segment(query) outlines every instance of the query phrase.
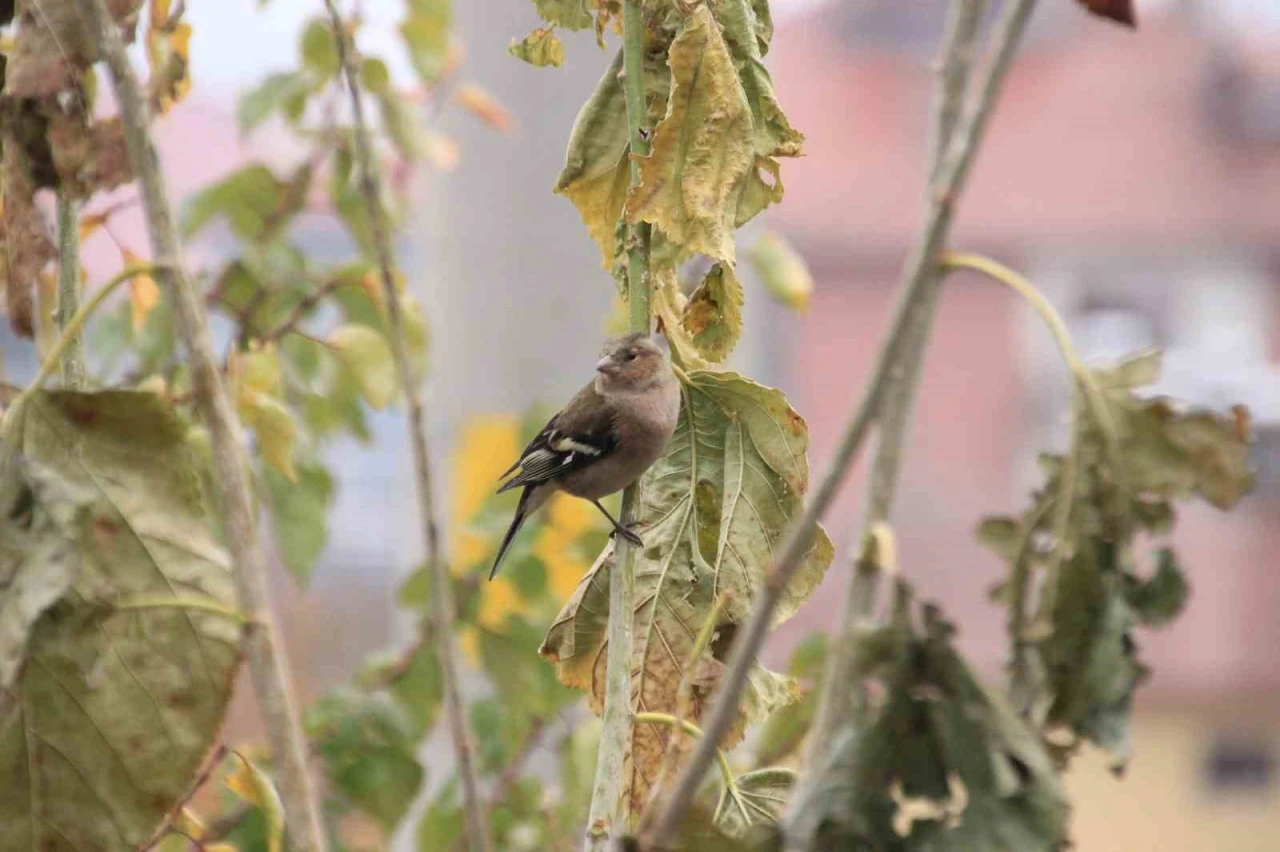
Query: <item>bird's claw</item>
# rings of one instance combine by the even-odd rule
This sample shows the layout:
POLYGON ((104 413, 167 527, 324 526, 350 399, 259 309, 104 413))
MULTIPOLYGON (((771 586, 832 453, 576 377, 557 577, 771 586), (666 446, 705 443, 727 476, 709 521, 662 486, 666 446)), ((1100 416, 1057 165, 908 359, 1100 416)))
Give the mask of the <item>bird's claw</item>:
POLYGON ((619 526, 614 531, 615 536, 620 535, 631 544, 637 547, 643 547, 643 540, 639 535, 627 528, 619 526))

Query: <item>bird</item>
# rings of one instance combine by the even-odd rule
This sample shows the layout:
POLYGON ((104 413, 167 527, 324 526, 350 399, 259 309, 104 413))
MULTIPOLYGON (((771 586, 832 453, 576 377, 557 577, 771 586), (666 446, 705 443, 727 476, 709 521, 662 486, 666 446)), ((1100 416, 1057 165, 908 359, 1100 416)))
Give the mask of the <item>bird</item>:
POLYGON ((636 332, 607 340, 595 369, 598 374, 552 417, 499 480, 498 494, 523 487, 515 514, 497 552, 489 578, 494 579, 519 529, 557 490, 590 501, 606 516, 617 535, 638 546, 644 545, 640 537, 617 521, 604 507, 599 500, 636 482, 663 453, 674 433, 681 406, 680 384, 665 353, 646 333, 636 332))

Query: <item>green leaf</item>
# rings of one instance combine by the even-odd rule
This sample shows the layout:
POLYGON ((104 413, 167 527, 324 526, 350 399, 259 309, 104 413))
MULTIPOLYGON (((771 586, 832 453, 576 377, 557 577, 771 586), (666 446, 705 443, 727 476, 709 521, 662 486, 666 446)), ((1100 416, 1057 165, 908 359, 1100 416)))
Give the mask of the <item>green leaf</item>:
POLYGON ((408 14, 399 27, 411 62, 420 79, 429 84, 437 81, 445 70, 449 51, 449 34, 452 23, 452 0, 414 0, 408 14))
POLYGON ((649 222, 661 229, 668 239, 688 249, 732 264, 735 258, 733 238, 741 182, 755 161, 751 110, 731 56, 709 8, 701 6, 684 21, 667 55, 673 82, 665 116, 654 130, 650 156, 638 158, 641 182, 628 194, 626 212, 628 222, 649 222))
POLYGON ((808 307, 814 287, 812 276, 804 260, 785 239, 772 232, 764 232, 747 253, 747 258, 771 296, 777 301, 794 309, 803 310, 808 307))
POLYGON ((381 59, 374 57, 366 57, 361 62, 359 72, 360 84, 367 90, 375 94, 379 94, 389 89, 391 85, 390 71, 381 59))
POLYGON ((1179 615, 1184 608, 1190 593, 1189 585, 1173 550, 1165 547, 1158 552, 1156 572, 1145 581, 1130 575, 1125 576, 1126 586, 1125 595, 1138 620, 1145 625, 1155 627, 1165 626, 1179 615))
POLYGON ((244 423, 253 430, 257 440, 257 448, 263 460, 290 481, 296 481, 297 476, 293 459, 293 453, 297 432, 297 426, 289 409, 277 399, 264 393, 246 391, 241 394, 238 409, 244 423))
POLYGON ((1012 711, 1001 696, 984 688, 951 646, 953 630, 932 607, 923 607, 924 632, 918 634, 904 605, 895 619, 893 653, 872 672, 886 694, 869 726, 841 730, 824 764, 815 768, 815 792, 803 810, 792 815, 791 829, 817 833, 813 848, 861 848, 916 852, 945 849, 949 852, 1057 852, 1067 841, 1068 803, 1051 761, 1036 733, 1012 711))
POLYGON ((756 765, 770 765, 784 761, 799 747, 810 727, 816 710, 816 702, 821 690, 821 678, 827 650, 827 637, 823 633, 815 632, 806 637, 794 651, 785 672, 794 679, 811 681, 798 701, 788 706, 780 708, 768 717, 755 741, 756 765))
POLYGON ((314 89, 313 79, 303 71, 272 73, 256 87, 241 97, 238 108, 238 122, 241 133, 248 133, 276 112, 284 111, 291 120, 296 120, 302 112, 296 107, 300 102, 305 108, 306 99, 314 89))
POLYGON ((456 847, 464 829, 464 821, 459 801, 457 780, 454 778, 449 780, 426 810, 419 822, 416 834, 417 852, 452 852, 456 847))
MULTIPOLYGON (((240 658, 242 631, 238 620, 181 605, 189 600, 232 611, 236 606, 228 560, 211 535, 184 425, 155 393, 114 391, 101 393, 37 392, 6 415, 2 438, 23 458, 92 498, 91 535, 78 541, 81 563, 70 592, 36 620, 27 644, 27 661, 0 714, 0 834, 0 852, 73 846, 105 852, 132 852, 147 841, 170 812, 189 794, 191 781, 217 739, 240 658), (119 608, 140 598, 150 602, 144 609, 119 608)), ((33 507, 33 524, 46 508, 33 507)))
POLYGON ((415 756, 416 741, 411 724, 399 707, 387 696, 342 689, 323 697, 307 712, 306 725, 314 747, 325 764, 328 778, 343 797, 377 821, 387 831, 392 831, 406 813, 425 778, 425 773, 415 756))
POLYGON ((274 537, 279 554, 295 579, 304 586, 309 582, 317 559, 324 549, 328 536, 327 517, 333 501, 335 488, 332 478, 326 468, 318 462, 304 461, 295 466, 296 477, 291 480, 274 470, 263 471, 274 537))
POLYGON ((413 648, 408 657, 403 659, 394 655, 373 661, 365 666, 356 679, 358 683, 384 687, 396 701, 410 722, 413 738, 418 740, 431 729, 438 717, 443 697, 443 678, 438 656, 434 647, 425 642, 413 648))
POLYGON ((535 29, 521 40, 512 39, 508 47, 509 54, 530 64, 539 67, 560 67, 564 60, 564 50, 563 45, 551 27, 535 29))
POLYGON ((410 161, 418 159, 422 153, 422 144, 423 132, 414 112, 401 95, 392 89, 388 88, 376 93, 384 130, 401 156, 410 161))
POLYGON ((252 164, 241 169, 193 196, 184 204, 180 219, 182 237, 190 238, 203 229, 209 222, 218 217, 224 217, 236 235, 247 240, 257 239, 267 230, 270 217, 280 205, 287 187, 263 164, 252 164))
POLYGON ((1093 370, 1094 375, 1101 386, 1107 389, 1134 389, 1154 384, 1160 377, 1163 367, 1163 350, 1153 349, 1131 355, 1110 366, 1093 370))
POLYGON ((363 396, 370 406, 376 409, 385 408, 395 399, 398 389, 395 367, 390 348, 385 338, 377 331, 367 326, 351 324, 337 326, 327 337, 327 341, 337 355, 356 377, 363 396))
POLYGON ((301 57, 306 66, 326 79, 336 77, 340 69, 340 62, 335 37, 329 22, 325 17, 315 17, 308 22, 301 35, 299 48, 301 57))
POLYGON ((729 836, 738 837, 744 836, 753 826, 776 824, 796 783, 795 771, 783 768, 767 768, 743 774, 735 778, 733 787, 723 790, 714 817, 717 826, 729 836))
POLYGON ((583 30, 593 25, 593 16, 588 4, 588 0, 533 0, 538 13, 544 21, 554 26, 561 26, 569 30, 583 30))
MULTIPOLYGON (((678 684, 692 662, 696 669, 691 721, 697 721, 724 665, 720 659, 691 660, 693 638, 711 612, 715 598, 733 592, 721 613, 720 634, 712 649, 727 649, 735 625, 745 621, 765 580, 765 573, 792 519, 800 512, 808 482, 806 425, 779 393, 731 373, 690 372, 681 417, 666 453, 644 476, 637 528, 646 545, 635 564, 637 610, 635 620, 633 693, 647 711, 675 713, 678 684)), ((565 684, 588 691, 590 705, 600 712, 607 639, 608 585, 614 557, 611 544, 592 567, 549 631, 540 653, 557 663, 558 676, 565 684)), ((723 744, 726 748, 740 740, 747 724, 796 699, 792 680, 756 667, 734 725, 723 744)), ((782 593, 773 623, 789 619, 820 581, 832 557, 832 545, 821 530, 792 581, 782 593)), ((638 727, 634 733, 632 795, 641 803, 662 759, 670 731, 653 725, 638 727)))
POLYGON ((224 778, 225 785, 241 799, 261 812, 265 820, 268 846, 268 852, 281 852, 284 828, 284 810, 282 801, 272 782, 259 767, 237 753, 235 757, 237 768, 224 778))
POLYGON ((715 363, 726 359, 736 344, 742 332, 743 289, 732 268, 725 264, 718 263, 713 265, 686 305, 681 321, 685 331, 690 335, 693 343, 706 360, 715 363))

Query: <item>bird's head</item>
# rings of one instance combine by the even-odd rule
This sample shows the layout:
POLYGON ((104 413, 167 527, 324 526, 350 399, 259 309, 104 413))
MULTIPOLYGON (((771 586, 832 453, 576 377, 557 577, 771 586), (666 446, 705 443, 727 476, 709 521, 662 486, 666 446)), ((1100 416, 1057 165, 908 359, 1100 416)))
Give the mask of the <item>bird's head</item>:
POLYGON ((648 335, 641 333, 631 333, 606 342, 596 368, 601 377, 602 390, 643 390, 660 382, 670 373, 670 366, 664 352, 648 335))

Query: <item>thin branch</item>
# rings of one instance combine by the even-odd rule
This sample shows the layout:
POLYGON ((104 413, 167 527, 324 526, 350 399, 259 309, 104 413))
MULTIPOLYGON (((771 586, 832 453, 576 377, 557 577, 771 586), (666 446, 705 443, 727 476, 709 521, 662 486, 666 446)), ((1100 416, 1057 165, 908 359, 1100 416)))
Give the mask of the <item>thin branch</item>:
MULTIPOLYGON (((604 852, 613 839, 625 832, 630 824, 631 789, 625 782, 627 759, 631 749, 633 724, 631 691, 633 639, 635 547, 619 537, 611 571, 605 688, 601 738, 583 848, 587 852, 604 852)), ((638 157, 650 154, 644 81, 645 23, 641 0, 623 0, 623 80, 630 140, 632 186, 640 182, 638 157)), ((650 299, 651 282, 649 259, 651 229, 647 223, 632 224, 627 242, 627 298, 631 331, 649 334, 652 325, 650 299)), ((621 522, 628 526, 634 521, 639 502, 639 483, 627 487, 622 496, 621 522)))
POLYGON ((389 235, 389 228, 381 202, 382 189, 365 115, 363 94, 359 84, 354 44, 334 0, 324 0, 350 99, 354 134, 354 152, 359 174, 359 184, 388 308, 391 347, 400 389, 407 403, 410 439, 421 528, 424 538, 425 556, 431 578, 430 615, 441 664, 445 707, 461 784, 469 847, 480 852, 489 852, 492 846, 480 794, 474 752, 461 695, 458 651, 452 627, 455 611, 448 569, 441 550, 433 498, 431 472, 422 399, 412 373, 405 340, 403 314, 393 274, 394 262, 389 235))
POLYGON ((307 750, 296 707, 287 658, 278 642, 267 579, 267 567, 260 545, 241 427, 219 374, 203 306, 184 274, 178 237, 157 156, 149 133, 150 115, 123 42, 103 0, 78 0, 79 7, 110 71, 119 104, 131 163, 140 183, 152 253, 161 279, 174 305, 178 331, 189 354, 196 404, 210 434, 227 544, 231 552, 240 605, 254 624, 246 629, 249 662, 255 688, 279 774, 280 789, 291 846, 298 852, 324 852, 328 849, 313 781, 306 763, 307 750))
POLYGON ((325 299, 348 282, 341 276, 335 276, 306 295, 280 323, 261 338, 262 343, 275 342, 289 333, 298 329, 301 323, 311 311, 325 299))
POLYGON ((768 626, 781 594, 809 547, 815 525, 825 513, 843 481, 872 419, 880 414, 882 399, 890 382, 898 384, 918 357, 907 348, 915 327, 922 325, 927 329, 934 302, 936 256, 944 242, 951 219, 953 205, 967 177, 997 94, 1036 0, 1011 0, 994 34, 992 58, 976 86, 977 96, 971 99, 946 150, 946 156, 932 188, 929 211, 906 268, 905 283, 887 335, 879 350, 870 382, 847 425, 832 462, 801 517, 791 525, 783 552, 766 575, 766 582, 747 624, 739 633, 730 654, 727 673, 704 725, 706 737, 700 741, 650 838, 650 848, 661 849, 670 843, 683 819, 721 738, 729 728, 752 666, 768 632, 768 626))
MULTIPOLYGON (((970 84, 963 114, 946 144, 937 146, 934 153, 941 159, 930 167, 929 209, 923 231, 918 237, 906 270, 899 312, 904 333, 893 354, 894 376, 880 413, 879 444, 869 479, 865 527, 887 521, 895 492, 912 402, 937 301, 940 278, 936 260, 946 240, 954 205, 970 169, 999 90, 1036 0, 1011 0, 1004 7, 990 40, 989 58, 981 76, 970 84)), ((810 737, 809 756, 831 742, 837 728, 856 716, 854 704, 860 678, 851 670, 856 631, 872 616, 879 576, 873 565, 859 564, 853 572, 839 634, 827 662, 825 685, 810 737)), ((977 0, 957 0, 952 9, 948 51, 939 85, 938 128, 945 126, 945 116, 955 111, 955 105, 946 105, 944 100, 964 91, 951 80, 962 57, 972 55, 972 44, 966 47, 959 38, 972 26, 964 23, 966 15, 976 17, 981 14, 977 0)), ((805 801, 817 778, 810 772, 795 801, 805 801)))
MULTIPOLYGON (((78 311, 80 296, 80 275, 78 205, 63 192, 59 192, 56 198, 58 238, 58 296, 56 320, 60 330, 65 330, 78 311)), ((83 348, 79 335, 74 335, 69 342, 61 360, 61 376, 63 387, 74 390, 81 389, 85 383, 85 366, 83 348)))

